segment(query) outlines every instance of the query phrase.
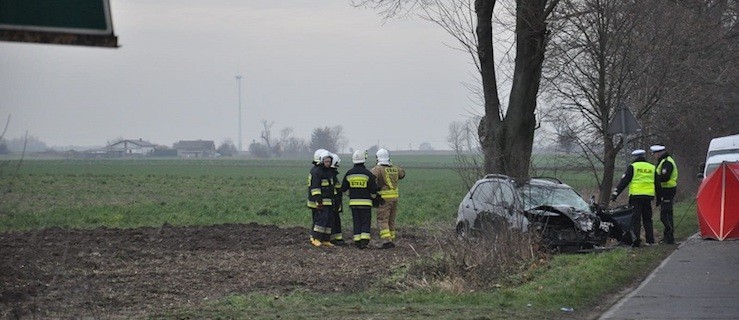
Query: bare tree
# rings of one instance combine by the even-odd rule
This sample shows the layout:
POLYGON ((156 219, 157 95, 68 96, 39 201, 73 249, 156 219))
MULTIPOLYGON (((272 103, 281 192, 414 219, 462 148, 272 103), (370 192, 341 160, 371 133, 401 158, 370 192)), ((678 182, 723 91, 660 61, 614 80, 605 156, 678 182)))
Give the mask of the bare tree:
MULTIPOLYGON (((656 56, 639 50, 637 26, 640 22, 650 18, 656 8, 636 2, 613 0, 564 0, 555 15, 554 32, 550 49, 551 55, 547 63, 545 77, 551 85, 553 93, 562 99, 561 110, 571 113, 571 117, 563 116, 558 124, 579 136, 582 149, 589 158, 600 164, 590 166, 594 170, 602 169, 602 179, 599 183, 601 202, 606 201, 613 182, 616 156, 627 141, 625 133, 616 137, 608 128, 618 108, 629 104, 639 120, 656 102, 660 81, 644 92, 652 94, 651 98, 639 101, 631 98, 640 79, 647 75, 645 68, 653 67, 653 62, 648 57, 656 56), (583 119, 586 125, 577 124, 578 119, 583 119), (576 120, 567 121, 568 117, 576 120)), ((649 74, 661 78, 666 74, 649 74)), ((653 33, 647 36, 658 36, 653 33)))
MULTIPOLYGON (((4 196, 12 191, 15 182, 25 157, 27 144, 24 142, 22 149, 20 153, 20 158, 17 162, 15 169, 12 173, 6 172, 7 169, 10 169, 11 161, 9 160, 0 161, 0 200, 3 200, 4 196), (10 179, 6 178, 10 175, 10 179)), ((4 141, 5 135, 10 124, 11 116, 9 114, 0 134, 0 141, 4 141)), ((28 141, 28 132, 26 132, 24 141, 28 141)), ((3 214, 4 208, 0 208, 0 214, 3 214)), ((1 204, 4 201, 0 201, 1 204)))
MULTIPOLYGON (((10 122, 10 115, 8 115, 7 120, 4 127, 3 128, 2 132, 0 132, 0 154, 5 154, 9 153, 8 147, 6 141, 4 137, 10 122)), ((5 162, 0 162, 0 169, 5 166, 5 162)), ((1 170, 0 170, 1 173, 3 171, 1 170)))
POLYGON ((355 0, 355 5, 375 7, 386 18, 392 17, 418 9, 438 13, 435 17, 430 17, 456 38, 473 57, 481 75, 484 114, 477 129, 484 156, 484 173, 503 173, 519 178, 528 178, 532 152, 534 131, 537 126, 535 114, 543 61, 548 35, 546 21, 560 0, 516 0, 515 20, 516 55, 512 79, 512 85, 507 109, 501 106, 496 75, 493 40, 493 17, 497 0, 474 0, 474 6, 461 1, 385 0, 355 0), (474 8, 474 17, 459 9, 474 8), (474 34, 470 34, 470 27, 475 20, 474 34), (428 9, 436 5, 436 9, 428 9))
POLYGON ((309 147, 305 140, 293 137, 290 137, 282 141, 282 145, 283 155, 293 157, 298 157, 309 156, 313 154, 309 147))
POLYGON ((274 149, 274 142, 273 140, 271 131, 275 121, 271 121, 263 120, 261 121, 263 129, 260 132, 260 136, 264 143, 270 151, 270 153, 275 154, 274 149))
MULTIPOLYGON (((614 180, 616 158, 620 150, 630 143, 641 148, 655 142, 664 142, 669 137, 679 136, 675 131, 686 132, 689 124, 699 120, 691 120, 679 115, 690 114, 696 117, 695 108, 675 108, 676 105, 693 105, 688 101, 705 100, 707 91, 694 90, 701 85, 685 70, 703 70, 719 61, 719 65, 730 65, 733 70, 733 83, 737 84, 734 63, 710 58, 700 62, 689 58, 692 52, 699 52, 705 57, 708 49, 717 50, 716 41, 703 42, 714 37, 699 30, 709 30, 715 34, 726 33, 704 26, 709 19, 696 17, 696 12, 705 11, 708 2, 700 0, 692 1, 698 5, 693 13, 683 5, 670 1, 564 0, 556 13, 553 26, 554 31, 545 75, 553 94, 561 100, 559 108, 564 115, 558 124, 577 134, 577 140, 599 183, 600 201, 606 203, 614 180), (642 126, 643 131, 626 139, 627 135, 610 133, 608 127, 615 115, 617 107, 629 105, 642 126)), ((736 45, 733 56, 736 60, 736 45)))
MULTIPOLYGON (((304 140, 296 138, 292 136, 294 131, 292 127, 286 127, 280 130, 278 137, 274 137, 272 133, 272 129, 274 125, 274 121, 262 120, 263 129, 260 133, 261 140, 263 141, 262 145, 267 149, 271 156, 280 157, 284 155, 294 156, 303 156, 309 153, 307 144, 304 140)), ((259 152, 265 152, 259 146, 254 148, 258 148, 259 152)), ((333 131, 338 129, 332 128, 333 131)))
POLYGON ((484 175, 482 163, 484 159, 482 153, 480 146, 479 139, 476 134, 476 124, 480 121, 476 119, 471 119, 464 121, 450 123, 447 138, 448 145, 455 151, 455 169, 468 190, 480 177, 484 175))
POLYGON ((311 150, 324 149, 334 152, 341 152, 347 143, 343 133, 343 127, 339 126, 331 127, 326 126, 326 127, 314 129, 311 137, 310 146, 311 150))
POLYGON ((705 160, 705 155, 710 139, 720 136, 739 133, 735 122, 728 119, 739 119, 739 69, 736 62, 739 58, 739 32, 737 28, 739 6, 735 0, 686 0, 677 2, 667 2, 661 15, 655 18, 654 24, 662 25, 670 21, 680 21, 675 26, 679 45, 669 53, 671 57, 673 74, 665 80, 669 83, 668 90, 649 116, 649 125, 645 128, 651 139, 668 145, 678 161, 681 169, 680 184, 689 188, 678 188, 679 191, 695 190, 699 181, 695 175, 699 170, 700 163, 705 160))

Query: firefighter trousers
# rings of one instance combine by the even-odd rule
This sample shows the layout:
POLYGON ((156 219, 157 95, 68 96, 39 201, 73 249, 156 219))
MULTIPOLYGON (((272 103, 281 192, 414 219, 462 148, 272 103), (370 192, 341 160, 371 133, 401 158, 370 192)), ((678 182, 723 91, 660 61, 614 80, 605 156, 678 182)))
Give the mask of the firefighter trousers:
POLYGON ((329 206, 322 206, 324 207, 312 209, 313 221, 313 228, 311 234, 313 238, 322 241, 330 241, 330 237, 332 233, 331 229, 333 217, 333 209, 329 206))
POLYGON ((358 242, 362 240, 371 240, 371 206, 351 206, 352 215, 353 221, 353 241, 358 242))
POLYGON ((336 241, 343 240, 340 212, 339 213, 338 208, 333 208, 332 211, 331 235, 330 237, 332 241, 336 241))
POLYGON ((386 199, 384 204, 380 205, 377 209, 377 226, 379 230, 381 240, 384 242, 391 242, 395 239, 396 229, 396 221, 398 198, 392 198, 390 199, 386 199))

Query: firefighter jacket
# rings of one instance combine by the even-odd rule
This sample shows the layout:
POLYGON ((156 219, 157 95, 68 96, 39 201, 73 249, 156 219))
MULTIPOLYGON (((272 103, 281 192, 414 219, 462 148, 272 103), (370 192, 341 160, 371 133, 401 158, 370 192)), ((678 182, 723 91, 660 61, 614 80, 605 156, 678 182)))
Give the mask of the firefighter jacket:
POLYGON ((308 177, 308 197, 307 206, 310 208, 317 208, 319 204, 326 206, 332 206, 336 190, 334 176, 330 168, 327 168, 322 165, 317 165, 312 168, 308 177))
POLYGON ((392 165, 379 165, 379 164, 372 168, 371 172, 377 177, 377 184, 379 189, 379 193, 383 199, 391 199, 399 197, 398 186, 398 181, 404 178, 405 174, 404 170, 398 166, 392 165))
POLYGON ((333 203, 334 211, 339 212, 343 212, 343 193, 340 191, 342 183, 339 177, 339 171, 335 168, 330 168, 333 175, 334 185, 335 190, 334 195, 333 203))
POLYGON ((656 193, 655 166, 645 160, 644 157, 640 157, 630 164, 618 185, 616 189, 617 195, 628 186, 630 196, 645 196, 654 197, 656 193))
POLYGON ((661 188, 665 189, 670 188, 675 188, 677 185, 678 173, 678 169, 676 164, 673 158, 669 154, 665 153, 659 158, 659 162, 657 168, 657 179, 660 184, 661 188))
POLYGON ((377 198, 377 193, 378 189, 375 176, 362 164, 355 164, 353 168, 346 173, 341 183, 340 193, 343 193, 349 190, 349 206, 364 206, 371 207, 373 204, 373 200, 377 198))

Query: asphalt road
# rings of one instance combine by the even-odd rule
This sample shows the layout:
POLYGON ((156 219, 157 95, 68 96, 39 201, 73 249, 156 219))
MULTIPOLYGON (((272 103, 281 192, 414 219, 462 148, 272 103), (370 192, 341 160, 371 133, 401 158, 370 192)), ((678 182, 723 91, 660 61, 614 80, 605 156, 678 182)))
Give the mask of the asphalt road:
POLYGON ((739 240, 718 241, 701 239, 697 234, 688 239, 656 269, 651 273, 639 287, 623 298, 600 317, 600 319, 739 319, 739 240))

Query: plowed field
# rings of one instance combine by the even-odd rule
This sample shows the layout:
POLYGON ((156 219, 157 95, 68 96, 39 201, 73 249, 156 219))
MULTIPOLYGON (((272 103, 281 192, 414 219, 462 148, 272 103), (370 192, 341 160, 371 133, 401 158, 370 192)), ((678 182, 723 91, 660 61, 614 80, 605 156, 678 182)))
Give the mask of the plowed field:
MULTIPOLYGON (((70 318, 97 317, 108 318, 145 317, 187 307, 192 307, 233 294, 246 294, 256 292, 282 294, 298 289, 311 292, 354 292, 364 290, 399 266, 407 263, 431 246, 432 238, 420 229, 399 229, 399 244, 395 249, 384 250, 373 247, 361 251, 352 246, 315 248, 308 244, 308 230, 304 228, 282 228, 253 224, 228 224, 203 227, 177 227, 166 225, 160 228, 69 230, 57 228, 0 234, 0 318, 40 318, 53 317, 70 318)), ((352 239, 346 231, 345 238, 352 239)))

